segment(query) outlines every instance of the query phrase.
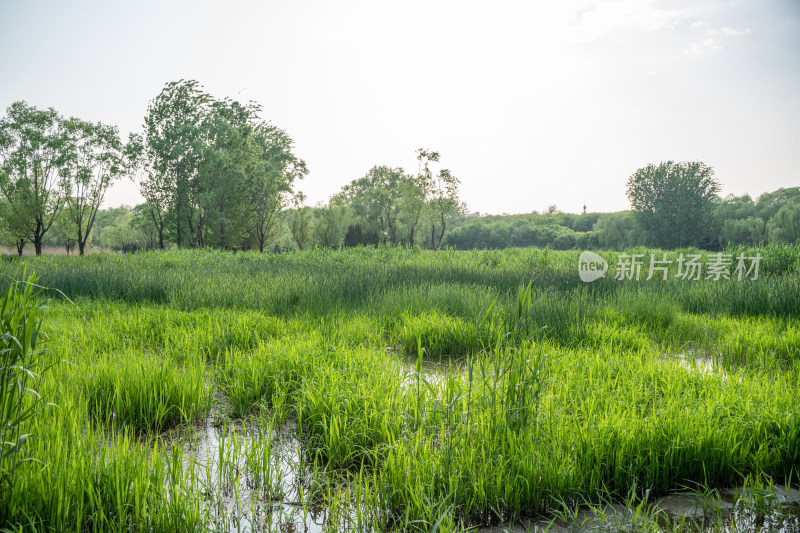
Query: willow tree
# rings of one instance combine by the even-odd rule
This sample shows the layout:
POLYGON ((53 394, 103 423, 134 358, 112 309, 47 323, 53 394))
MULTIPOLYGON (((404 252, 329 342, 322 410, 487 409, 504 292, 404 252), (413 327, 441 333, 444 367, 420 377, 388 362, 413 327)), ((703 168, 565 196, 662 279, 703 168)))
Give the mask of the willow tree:
POLYGON ((349 216, 349 209, 340 196, 333 196, 327 204, 319 203, 315 206, 313 213, 314 217, 313 230, 316 242, 321 246, 327 248, 338 248, 343 244, 349 216))
POLYGON ((303 250, 309 247, 313 233, 312 226, 313 222, 311 208, 305 204, 306 198, 304 192, 299 192, 294 195, 291 202, 292 210, 289 216, 288 224, 292 236, 299 250, 303 250))
POLYGON ((80 255, 84 255, 87 243, 99 208, 110 185, 121 176, 125 169, 123 157, 123 147, 116 127, 70 118, 65 124, 69 146, 68 155, 62 174, 65 178, 64 190, 66 201, 65 217, 75 226, 75 232, 66 232, 74 236, 80 255))
POLYGON ((768 229, 770 241, 774 242, 795 243, 800 243, 800 202, 790 202, 783 205, 774 217, 768 223, 768 229))
POLYGON ((52 108, 41 110, 22 101, 13 103, 7 110, 7 114, 0 122, 0 189, 10 204, 17 229, 21 227, 27 228, 28 238, 34 245, 36 254, 40 256, 45 236, 58 217, 64 205, 64 182, 61 172, 69 157, 68 135, 62 117, 52 108))
POLYGON ((152 171, 147 174, 147 181, 142 191, 146 198, 152 192, 164 197, 163 201, 157 202, 164 210, 161 216, 167 218, 171 224, 167 226, 173 231, 176 244, 180 247, 191 245, 194 239, 194 226, 199 189, 196 180, 198 169, 204 146, 202 133, 208 106, 212 99, 195 80, 169 82, 158 96, 149 104, 145 120, 145 150, 152 171))
POLYGON ((720 189, 720 183, 713 177, 714 172, 712 168, 701 162, 679 162, 668 161, 655 165, 650 164, 639 169, 627 180, 627 194, 639 225, 649 233, 653 245, 664 248, 673 248, 699 245, 704 236, 708 233, 714 202, 720 189))
POLYGON ((296 180, 302 179, 308 172, 305 162, 293 153, 293 141, 284 131, 268 123, 259 123, 251 139, 256 156, 250 171, 253 178, 253 190, 254 210, 252 227, 255 240, 260 252, 264 251, 266 245, 277 239, 280 234, 283 214, 288 203, 288 199, 296 180))
POLYGON ((369 227, 373 227, 381 237, 382 243, 398 244, 400 237, 400 232, 403 185, 409 178, 404 172, 402 168, 394 168, 386 166, 375 166, 362 178, 355 180, 343 188, 342 194, 351 207, 360 224, 369 227))
POLYGON ((420 163, 419 179, 425 192, 426 202, 424 212, 424 217, 430 229, 430 245, 433 250, 440 248, 446 232, 448 219, 453 215, 463 213, 464 209, 463 204, 459 198, 458 189, 460 182, 448 169, 441 169, 435 175, 430 168, 430 162, 440 162, 440 153, 420 148, 417 152, 420 163))
POLYGON ((146 199, 162 243, 167 234, 180 246, 204 247, 209 246, 227 249, 243 249, 257 246, 261 250, 276 237, 283 212, 294 181, 307 173, 305 163, 294 155, 292 141, 286 133, 260 119, 260 106, 252 102, 244 104, 228 99, 218 100, 205 93, 194 80, 169 83, 150 105, 145 122, 145 135, 137 158, 143 162, 139 188, 146 199))

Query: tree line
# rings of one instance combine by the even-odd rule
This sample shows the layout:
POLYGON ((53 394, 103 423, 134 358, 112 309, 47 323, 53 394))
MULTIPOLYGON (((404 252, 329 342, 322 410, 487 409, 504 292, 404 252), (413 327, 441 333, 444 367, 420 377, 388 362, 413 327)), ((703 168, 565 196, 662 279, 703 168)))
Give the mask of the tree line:
POLYGON ((700 162, 667 162, 656 165, 648 165, 636 171, 628 180, 627 191, 632 210, 613 213, 568 214, 559 212, 556 206, 551 206, 548 212, 539 214, 461 218, 446 242, 457 249, 488 248, 498 249, 513 246, 533 246, 560 249, 622 249, 640 246, 650 246, 668 249, 691 246, 708 250, 720 250, 727 246, 752 246, 770 243, 800 243, 800 187, 782 188, 761 195, 755 200, 749 195, 719 197, 720 184, 713 176, 713 169, 700 162))
MULTIPOLYGON (((665 246, 658 244, 638 222, 633 210, 611 213, 590 212, 582 214, 562 213, 553 205, 547 212, 512 215, 495 215, 457 214, 448 218, 448 230, 441 245, 459 249, 501 249, 509 247, 533 247, 557 249, 622 249, 640 246, 665 246)), ((710 220, 701 227, 699 248, 717 251, 727 246, 754 246, 769 243, 797 243, 800 232, 800 186, 766 193, 754 200, 748 195, 717 198, 712 204, 710 220)), ((299 249, 294 236, 303 233, 301 241, 303 248, 369 245, 381 244, 376 230, 363 230, 351 208, 346 204, 332 203, 301 207, 302 213, 290 202, 279 235, 269 248, 274 251, 299 249), (297 227, 298 221, 306 228, 301 232, 297 227)), ((129 208, 124 207, 99 210, 92 244, 102 248, 123 251, 158 248, 157 239, 145 204, 129 208)), ((399 227, 399 243, 409 242, 403 238, 411 228, 399 227)), ((56 235, 50 243, 65 247, 69 244, 56 235)), ((422 243, 427 247, 430 237, 426 227, 422 243)))
POLYGON ((116 127, 63 117, 52 108, 41 110, 22 102, 13 103, 0 123, 0 213, 3 243, 16 247, 20 256, 27 244, 32 243, 38 256, 45 241, 57 242, 70 252, 76 247, 82 255, 90 242, 124 249, 180 247, 265 251, 272 248, 288 233, 297 249, 315 245, 334 247, 352 244, 424 245, 436 249, 443 244, 450 219, 464 210, 458 196, 459 181, 448 169, 432 170, 440 157, 438 152, 422 149, 417 152, 419 167, 415 174, 396 167, 374 166, 364 177, 353 181, 325 205, 307 206, 303 193, 294 193, 294 185, 309 172, 304 161, 294 154, 294 143, 285 131, 260 118, 261 107, 256 103, 213 98, 195 80, 169 82, 148 105, 142 132, 134 133, 123 143, 116 127), (126 212, 114 211, 127 222, 123 228, 118 221, 103 228, 105 236, 92 237, 104 197, 111 184, 120 179, 133 179, 144 198, 144 203, 126 212))
POLYGON ((257 103, 213 98, 194 80, 168 83, 147 107, 142 131, 133 134, 123 143, 116 127, 62 116, 52 108, 42 110, 22 102, 13 102, 0 122, 0 240, 21 254, 28 243, 40 254, 46 241, 83 254, 89 245, 121 250, 210 247, 229 250, 277 250, 368 245, 421 246, 437 250, 444 245, 459 249, 535 246, 559 249, 622 248, 642 245, 669 248, 692 246, 713 250, 729 245, 752 245, 773 242, 797 243, 800 238, 800 187, 780 189, 753 199, 749 195, 720 197, 721 186, 712 169, 701 162, 666 162, 641 168, 629 177, 626 190, 632 210, 616 213, 562 214, 555 205, 542 214, 471 217, 459 197, 459 180, 449 169, 440 167, 440 153, 427 149, 417 149, 417 170, 410 172, 398 167, 374 166, 363 177, 353 180, 327 202, 309 206, 304 195, 293 188, 308 172, 305 162, 294 153, 294 142, 285 131, 260 118, 261 108, 257 103), (109 185, 122 178, 135 181, 145 202, 132 208, 100 209, 109 185))

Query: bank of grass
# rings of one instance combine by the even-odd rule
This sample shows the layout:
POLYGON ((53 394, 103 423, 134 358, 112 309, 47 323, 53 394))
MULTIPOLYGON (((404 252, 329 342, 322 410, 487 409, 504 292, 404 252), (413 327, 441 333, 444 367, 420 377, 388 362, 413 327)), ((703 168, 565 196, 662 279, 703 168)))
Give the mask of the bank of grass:
MULTIPOLYGON (((800 464, 800 284, 796 271, 765 273, 759 281, 617 281, 605 278, 587 286, 577 279, 577 253, 528 250, 469 252, 358 249, 267 255, 191 251, 27 260, 53 292, 44 324, 48 362, 58 363, 39 383, 39 392, 54 405, 24 424, 33 437, 13 492, 4 487, 3 523, 20 529, 198 531, 216 528, 219 509, 208 503, 207 472, 161 432, 205 420, 215 408, 222 420, 255 419, 262 428, 291 422, 303 446, 303 460, 314 474, 304 478, 305 505, 324 505, 337 528, 445 530, 553 513, 565 503, 627 498, 632 487, 661 494, 691 483, 720 487, 739 483, 749 475, 784 481, 800 464), (445 361, 438 376, 423 372, 422 359, 445 361)), ((263 480, 267 461, 250 444, 247 449, 252 479, 263 480)), ((6 259, 0 266, 4 277, 19 265, 6 259)))
MULTIPOLYGON (((369 310, 381 316, 397 314, 398 307, 412 311, 432 304, 449 313, 464 316, 497 296, 501 304, 513 301, 520 283, 533 280, 534 289, 560 294, 576 292, 594 298, 640 293, 665 295, 689 312, 712 314, 791 316, 800 315, 800 270, 797 266, 797 247, 780 252, 780 260, 762 261, 760 283, 712 282, 690 282, 671 277, 669 281, 617 281, 607 277, 585 285, 576 275, 579 253, 529 249, 466 252, 381 249, 316 250, 285 254, 231 253, 212 251, 188 251, 150 252, 126 256, 95 254, 77 259, 47 256, 30 259, 45 286, 62 291, 73 298, 159 304, 186 310, 205 308, 250 309, 278 317, 306 314, 323 317, 333 310, 369 310), (784 275, 773 271, 781 266, 788 269, 784 275)), ((12 274, 18 263, 17 257, 4 257, 0 265, 2 277, 12 274)), ((649 259, 649 254, 664 255, 663 251, 631 250, 649 259)), ((620 254, 610 251, 603 256, 613 265, 620 254)), ((766 258, 779 253, 770 250, 784 248, 772 247, 761 250, 766 258)), ((673 259, 691 250, 668 252, 673 259)))

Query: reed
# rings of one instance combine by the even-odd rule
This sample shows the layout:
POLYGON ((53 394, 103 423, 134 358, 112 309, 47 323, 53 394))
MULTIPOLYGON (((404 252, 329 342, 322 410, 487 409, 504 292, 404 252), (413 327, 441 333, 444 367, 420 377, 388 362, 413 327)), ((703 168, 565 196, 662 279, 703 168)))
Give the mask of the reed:
MULTIPOLYGON (((277 255, 189 251, 28 259, 27 269, 42 277, 27 284, 7 281, 3 312, 3 404, 2 527, 11 530, 105 531, 197 531, 278 527, 282 521, 312 521, 331 530, 391 530, 449 531, 539 517, 577 517, 580 509, 595 509, 599 528, 659 528, 663 517, 648 499, 687 486, 747 486, 753 507, 767 509, 771 482, 796 484, 800 447, 800 281, 796 274, 797 247, 763 248, 765 272, 759 281, 598 281, 588 285, 577 279, 577 253, 528 250, 458 252, 386 249, 319 250, 277 255), (211 423, 220 425, 213 444, 199 442, 211 423), (613 502, 627 510, 614 516, 599 513, 613 502), (299 443, 286 464, 283 439, 299 443), (46 322, 42 323, 41 301, 49 296, 46 322), (283 501, 282 511, 273 511, 272 501, 283 501)), ((20 266, 15 258, 1 261, 0 274, 12 275, 20 266)))

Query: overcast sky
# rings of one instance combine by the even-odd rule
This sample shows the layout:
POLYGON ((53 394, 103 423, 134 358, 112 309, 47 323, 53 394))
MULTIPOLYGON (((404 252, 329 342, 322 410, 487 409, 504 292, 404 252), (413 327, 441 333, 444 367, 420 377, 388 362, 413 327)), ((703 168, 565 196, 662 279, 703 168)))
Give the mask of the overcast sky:
MULTIPOLYGON (((140 130, 148 102, 171 80, 196 79, 214 96, 256 101, 263 105, 263 116, 289 133, 311 173, 300 185, 312 202, 323 201, 378 163, 416 171, 415 149, 425 147, 441 152, 441 164, 461 179, 461 194, 471 210, 492 213, 542 211, 552 204, 567 212, 628 209, 624 182, 638 167, 667 160, 702 160, 714 168, 725 193, 756 195, 782 187, 800 185, 800 0, 707 1, 451 2, 222 1, 49 2, 0 0, 0 108, 20 99, 71 116, 117 125, 123 135, 140 130)), ((119 183, 107 195, 106 206, 137 203, 141 199, 132 183, 119 183)))

